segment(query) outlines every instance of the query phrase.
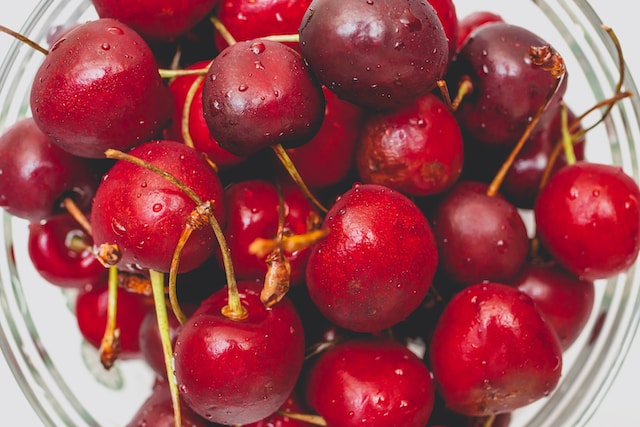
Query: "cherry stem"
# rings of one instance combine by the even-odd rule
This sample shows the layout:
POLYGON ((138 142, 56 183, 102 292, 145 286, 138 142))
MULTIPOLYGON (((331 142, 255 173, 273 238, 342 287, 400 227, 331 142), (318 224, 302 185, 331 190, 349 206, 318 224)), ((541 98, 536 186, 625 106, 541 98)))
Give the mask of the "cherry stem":
POLYGON ((72 216, 89 236, 93 235, 92 234, 92 228, 90 222, 85 215, 72 198, 68 197, 63 199, 63 204, 65 208, 72 216))
POLYGON ((236 40, 221 21, 215 16, 211 16, 210 19, 214 27, 226 42, 228 45, 232 45, 236 43, 236 40))
POLYGON ((190 112, 194 97, 200 85, 204 79, 204 75, 199 75, 192 83, 186 95, 181 117, 181 133, 185 144, 193 148, 194 148, 194 143, 189 130, 190 124, 190 112))
POLYGON ((180 259, 183 249, 192 233, 193 229, 187 224, 183 229, 173 253, 169 274, 169 301, 174 314, 178 320, 180 324, 183 324, 187 318, 180 306, 177 295, 177 275, 180 259))
POLYGON ((459 107, 464 97, 469 95, 473 93, 473 83, 468 76, 464 76, 458 85, 456 96, 450 103, 450 107, 452 111, 456 111, 459 107))
POLYGON ((36 50, 48 56, 49 51, 34 41, 15 31, 3 25, 0 25, 0 31, 10 35, 20 41, 26 44, 36 50))
POLYGON ((443 100, 448 106, 452 111, 454 109, 453 104, 448 87, 447 82, 443 79, 441 79, 437 81, 437 87, 438 87, 443 100))
POLYGON ((286 411, 279 411, 279 413, 289 418, 296 420, 302 421, 313 425, 325 427, 328 425, 326 421, 323 417, 319 415, 298 413, 286 411))
POLYGON ((561 105, 561 119, 562 141, 562 146, 563 146, 566 159, 568 165, 576 164, 576 157, 573 144, 571 133, 569 129, 568 120, 568 114, 566 105, 563 102, 561 105))
MULTIPOLYGON (((240 320, 247 317, 247 312, 245 307, 241 303, 239 295, 229 248, 227 244, 221 227, 214 215, 210 215, 209 221, 220 247, 227 280, 228 294, 228 304, 222 310, 223 315, 231 319, 240 320)), ((119 160, 124 160, 148 169, 158 174, 173 183, 185 192, 190 199, 198 206, 203 205, 203 202, 197 194, 191 189, 178 180, 175 176, 143 160, 131 155, 115 149, 107 149, 104 154, 109 158, 113 158, 119 160)))
POLYGON ((167 79, 176 78, 174 77, 194 76, 192 75, 201 76, 206 75, 207 71, 208 71, 208 67, 202 67, 204 68, 192 69, 168 69, 164 68, 158 70, 161 77, 167 79))
POLYGON ((281 144, 275 144, 270 146, 293 180, 301 189, 307 198, 321 211, 326 214, 329 210, 321 204, 313 194, 308 187, 299 173, 293 162, 284 148, 281 144))
MULTIPOLYGON (((552 67, 550 72, 556 77, 553 87, 547 93, 545 100, 536 112, 507 158, 503 163, 488 187, 486 194, 490 196, 495 196, 498 192, 500 187, 513 163, 529 138, 534 129, 540 120, 544 112, 563 81, 566 73, 560 56, 555 53, 552 67)), ((540 66, 546 67, 546 63, 540 66)))
POLYGON ((493 414, 486 417, 482 424, 482 427, 490 427, 493 425, 497 415, 493 414))
POLYGON ((108 370, 112 367, 119 354, 120 329, 116 327, 118 287, 118 268, 114 266, 109 268, 108 287, 107 319, 105 329, 100 347, 100 360, 104 368, 108 370))
POLYGON ((279 34, 260 37, 261 39, 280 42, 287 42, 294 43, 299 42, 299 34, 295 33, 297 34, 287 34, 277 35, 279 34))
POLYGON ((164 288, 164 273, 150 269, 149 274, 152 287, 156 318, 161 340, 163 350, 165 366, 172 400, 175 423, 176 427, 182 426, 179 392, 173 370, 173 351, 169 329, 169 325, 164 288))

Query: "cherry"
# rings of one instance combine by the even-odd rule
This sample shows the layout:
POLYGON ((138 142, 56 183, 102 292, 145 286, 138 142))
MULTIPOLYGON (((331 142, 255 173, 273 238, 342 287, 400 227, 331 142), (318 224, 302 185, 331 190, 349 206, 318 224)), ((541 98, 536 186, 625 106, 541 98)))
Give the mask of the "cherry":
POLYGON ((172 115, 171 93, 162 80, 152 51, 140 35, 122 22, 109 18, 103 18, 76 25, 55 42, 40 65, 31 86, 30 103, 32 114, 37 124, 54 142, 67 151, 79 156, 93 158, 104 158, 104 152, 111 148, 125 151, 143 142, 160 136, 161 131, 168 123, 172 115))
POLYGON ((550 324, 541 315, 534 302, 527 294, 509 285, 488 281, 468 286, 453 297, 446 305, 435 328, 429 348, 428 361, 434 376, 437 391, 451 410, 470 416, 482 416, 510 412, 542 398, 554 390, 560 378, 563 364, 562 351, 558 338, 550 324))
MULTIPOLYGON (((256 39, 271 36, 284 35, 284 36, 296 34, 311 0, 227 0, 221 2, 215 11, 215 15, 230 34, 238 41, 256 39)), ((214 41, 219 50, 226 48, 228 44, 218 31, 216 31, 214 41)), ((298 41, 284 41, 289 47, 299 50, 298 41)))
MULTIPOLYGON (((292 183, 282 183, 280 191, 272 181, 254 179, 234 183, 226 187, 224 191, 227 223, 224 233, 232 258, 236 277, 240 279, 264 279, 267 272, 267 258, 278 245, 276 241, 280 238, 306 234, 318 229, 321 219, 314 207, 308 200, 298 186, 292 183), (263 239, 267 250, 257 252, 253 250, 256 239, 263 239), (281 196, 283 205, 282 237, 278 237, 280 225, 280 200, 281 196)), ((302 247, 291 250, 284 249, 282 253, 287 259, 291 269, 289 279, 292 286, 304 283, 306 262, 309 255, 308 244, 302 247)))
POLYGON ((261 283, 254 281, 240 281, 238 287, 241 303, 247 309, 247 318, 240 320, 231 319, 222 314, 221 310, 228 302, 228 294, 226 289, 216 292, 202 302, 191 317, 184 323, 175 343, 174 352, 175 373, 180 393, 184 400, 194 411, 210 421, 228 425, 246 424, 258 421, 271 414, 283 405, 292 393, 302 368, 304 353, 304 334, 301 320, 287 296, 269 309, 260 300, 261 283))
POLYGON ((449 55, 450 59, 454 56, 457 50, 457 43, 459 36, 459 21, 454 0, 429 0, 429 4, 434 8, 442 25, 448 40, 449 55))
POLYGON ((461 175, 464 155, 462 133, 453 113, 444 101, 431 92, 407 105, 393 110, 388 110, 369 115, 363 126, 356 155, 356 164, 360 179, 366 183, 382 184, 402 192, 407 195, 420 197, 441 193, 451 188, 461 175))
POLYGON ((326 102, 324 118, 320 128, 310 141, 299 147, 286 149, 291 160, 295 165, 303 180, 309 188, 318 189, 325 189, 334 186, 347 179, 355 167, 355 155, 357 143, 365 116, 365 110, 347 101, 342 100, 325 86, 322 86, 323 92, 326 102))
MULTIPOLYGON (((174 410, 170 390, 166 383, 158 383, 152 388, 151 393, 142 403, 139 408, 125 427, 145 427, 149 426, 158 427, 174 427, 175 423, 174 410)), ((186 405, 181 405, 181 415, 182 427, 216 427, 197 414, 186 405)))
POLYGON ((494 12, 487 10, 475 10, 458 19, 458 34, 456 47, 456 51, 460 49, 467 40, 472 32, 480 26, 496 22, 505 22, 502 16, 494 12))
POLYGON ((114 18, 131 27, 148 41, 161 40, 174 40, 178 37, 184 35, 209 15, 218 4, 219 0, 193 0, 176 2, 172 0, 162 0, 130 2, 125 0, 91 0, 100 18, 114 18))
POLYGON ((3 177, 0 181, 0 206, 10 214, 32 222, 36 222, 65 212, 64 199, 70 199, 81 211, 88 208, 99 182, 99 176, 94 170, 92 164, 85 159, 71 154, 62 149, 44 134, 31 117, 25 117, 8 127, 0 136, 0 173, 3 177))
POLYGON ((355 184, 352 188, 339 197, 327 213, 322 225, 328 232, 327 236, 312 247, 306 270, 306 283, 311 298, 325 316, 338 326, 358 332, 377 332, 392 326, 407 317, 420 303, 427 293, 436 270, 438 255, 432 230, 422 211, 409 199, 401 193, 388 187, 375 184, 355 184))
POLYGON ((432 412, 434 400, 434 389, 431 374, 421 359, 402 344, 388 339, 368 337, 351 339, 337 344, 320 354, 313 364, 305 380, 304 388, 308 404, 326 420, 327 424, 344 427, 367 425, 384 426, 424 427, 432 412))
POLYGON ((313 0, 309 6, 298 31, 301 51, 319 80, 341 98, 368 109, 381 109, 400 106, 432 90, 443 76, 448 63, 449 55, 447 35, 434 8, 428 2, 413 0, 369 1, 313 0))
POLYGON ((557 78, 547 67, 539 65, 532 56, 542 49, 549 57, 553 57, 555 51, 549 43, 531 31, 519 26, 502 22, 497 22, 490 25, 480 26, 464 44, 447 70, 446 80, 449 88, 458 88, 463 80, 470 79, 473 90, 464 96, 456 109, 456 116, 463 131, 476 141, 484 144, 505 147, 509 149, 515 145, 539 109, 548 104, 557 105, 566 90, 566 84, 557 86, 557 78), (554 93, 554 102, 549 101, 550 93, 554 93))
POLYGON ((462 180, 456 184, 452 190, 442 197, 432 209, 429 216, 435 238, 438 246, 439 260, 439 272, 457 286, 462 287, 485 280, 501 281, 507 283, 515 278, 526 261, 529 250, 529 240, 528 231, 519 210, 499 194, 493 195, 487 194, 488 185, 475 181, 462 180))
POLYGON ((202 95, 203 114, 211 134, 221 147, 238 156, 249 156, 265 148, 278 144, 287 149, 305 144, 317 133, 324 117, 325 101, 321 86, 314 78, 307 64, 296 51, 280 42, 265 40, 248 40, 238 42, 226 48, 212 60, 205 79, 202 95))
MULTIPOLYGON (((206 154, 209 160, 221 169, 236 165, 244 161, 244 157, 237 156, 222 148, 210 133, 204 117, 202 99, 203 80, 197 83, 198 75, 185 75, 176 77, 168 84, 174 98, 174 113, 172 123, 165 131, 165 137, 172 140, 185 142, 206 154), (189 103, 186 119, 188 120, 187 135, 183 129, 187 99, 189 103), (190 94, 193 84, 197 84, 196 91, 190 94)), ((186 67, 187 70, 198 70, 207 68, 211 60, 203 60, 186 67)))
POLYGON ((74 217, 66 212, 42 221, 29 223, 27 240, 29 257, 35 270, 49 283, 65 288, 82 288, 103 283, 107 278, 108 271, 93 253, 93 239, 80 225, 74 217))
POLYGON ((293 418, 286 414, 289 413, 297 415, 304 414, 304 409, 300 399, 296 393, 292 393, 292 394, 279 409, 278 411, 254 423, 247 424, 242 427, 311 427, 315 425, 304 421, 293 418))
MULTIPOLYGON (((117 161, 105 175, 96 192, 90 217, 95 245, 116 245, 121 255, 118 265, 134 270, 149 269, 165 272, 169 271, 176 247, 190 215, 196 204, 183 190, 154 171, 123 159, 117 161)), ((167 140, 157 140, 142 144, 129 151, 129 155, 147 162, 173 175, 204 201, 213 201, 214 215, 218 222, 224 225, 225 209, 222 185, 218 176, 198 151, 179 142, 167 140)), ((211 226, 206 225, 193 231, 182 250, 179 271, 184 272, 194 268, 203 263, 218 248, 211 226)))
POLYGON ((590 317, 595 302, 595 287, 593 281, 579 279, 562 268, 555 262, 529 262, 518 277, 512 284, 532 298, 539 310, 553 327, 557 334, 563 351, 568 349, 579 336, 590 317))
MULTIPOLYGON (((117 287, 116 326, 119 330, 119 350, 118 357, 122 360, 138 358, 142 356, 140 349, 139 340, 140 329, 143 322, 148 313, 153 311, 153 304, 148 296, 128 291, 121 287, 117 287)), ((108 319, 109 289, 105 282, 101 285, 82 290, 76 297, 75 304, 75 312, 78 329, 86 341, 98 350, 101 346, 108 319)))
POLYGON ((536 231, 541 243, 556 261, 573 274, 586 280, 593 280, 607 278, 627 270, 637 258, 640 247, 640 190, 637 183, 618 166, 582 161, 578 161, 561 169, 554 174, 540 192, 535 202, 534 210, 536 231))

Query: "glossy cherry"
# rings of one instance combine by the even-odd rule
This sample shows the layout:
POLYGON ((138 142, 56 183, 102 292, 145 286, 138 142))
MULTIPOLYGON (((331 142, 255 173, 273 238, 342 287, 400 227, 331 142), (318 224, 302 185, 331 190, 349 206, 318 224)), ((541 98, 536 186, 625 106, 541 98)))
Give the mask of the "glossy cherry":
POLYGON ((589 280, 606 278, 622 272, 629 268, 637 258, 640 247, 640 190, 636 181, 619 166, 583 161, 579 161, 556 172, 539 194, 534 207, 537 234, 544 246, 558 263, 574 275, 589 280))
POLYGON ((509 285, 489 281, 468 286, 452 298, 447 304, 435 328, 429 348, 428 361, 436 383, 436 389, 450 409, 469 416, 482 416, 510 412, 529 404, 551 393, 559 382, 563 365, 562 350, 556 333, 539 312, 533 300, 525 293, 509 285))
POLYGON ((210 421, 230 425, 246 424, 258 421, 271 414, 283 405, 293 391, 302 368, 304 353, 304 333, 300 318, 290 301, 286 297, 271 308, 266 308, 260 300, 261 281, 238 282, 241 304, 247 309, 248 317, 242 320, 235 320, 224 316, 220 311, 228 302, 228 291, 224 289, 205 299, 196 311, 183 325, 174 348, 175 373, 180 392, 185 401, 194 411, 210 421))
POLYGON ((406 427, 424 427, 432 412, 434 401, 434 389, 431 374, 421 359, 402 344, 385 338, 375 338, 369 337, 351 339, 337 344, 322 353, 314 360, 304 384, 306 399, 311 408, 323 416, 328 425, 346 427, 368 425, 383 427, 401 426, 406 427))
POLYGON ((49 283, 65 288, 83 288, 89 286, 101 284, 107 279, 108 270, 102 265, 93 252, 93 239, 80 225, 74 217, 66 212, 39 222, 29 223, 27 240, 29 257, 35 270, 49 283))
POLYGON ((408 198, 398 191, 382 185, 357 183, 340 197, 330 208, 322 224, 328 231, 328 235, 313 246, 307 263, 306 282, 310 297, 326 317, 337 325, 358 332, 377 332, 392 326, 407 317, 420 303, 427 293, 435 273, 438 257, 435 240, 430 225, 421 210, 408 198))
POLYGON ((79 156, 101 159, 108 148, 127 150, 143 142, 159 137, 162 130, 172 117, 172 105, 171 94, 162 80, 151 48, 138 33, 122 22, 111 18, 103 18, 86 22, 74 27, 57 40, 41 63, 31 86, 30 105, 33 116, 38 126, 57 144, 64 149, 79 156))
MULTIPOLYGON (((117 245, 121 254, 119 265, 135 269, 152 269, 165 272, 169 271, 175 250, 188 218, 196 204, 182 189, 154 171, 123 159, 117 161, 105 175, 94 197, 91 215, 94 243, 99 246, 103 244, 117 245)), ((197 194, 203 202, 213 201, 215 218, 224 226, 225 211, 222 185, 218 176, 198 151, 179 142, 167 140, 158 140, 145 143, 129 151, 129 155, 150 163, 171 174, 197 194)), ((212 255, 218 245, 210 225, 193 230, 182 252, 179 268, 180 273, 195 268, 212 255)))
POLYGON ((79 209, 84 210, 88 208, 99 182, 99 175, 88 160, 69 153, 61 148, 46 136, 31 117, 26 117, 9 126, 0 136, 0 206, 9 213, 32 222, 36 222, 65 212, 64 199, 69 197, 79 209))

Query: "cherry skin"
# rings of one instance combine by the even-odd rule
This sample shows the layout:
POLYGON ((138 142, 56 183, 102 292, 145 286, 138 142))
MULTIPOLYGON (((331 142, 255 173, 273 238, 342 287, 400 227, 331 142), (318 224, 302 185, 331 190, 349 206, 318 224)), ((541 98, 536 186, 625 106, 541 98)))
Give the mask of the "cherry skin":
MULTIPOLYGON (((120 331, 118 358, 122 360, 131 359, 139 359, 142 355, 140 350, 139 341, 140 328, 148 313, 153 312, 153 302, 148 296, 128 291, 118 286, 117 295, 116 318, 116 326, 120 331)), ((76 297, 75 306, 76 321, 80 332, 87 342, 97 349, 99 349, 104 335, 108 317, 109 290, 106 282, 101 285, 82 290, 76 297)))
POLYGON ((244 425, 243 427, 313 427, 314 424, 311 424, 303 421, 288 417, 285 412, 290 412, 296 414, 302 414, 306 412, 302 405, 301 400, 296 393, 293 393, 278 410, 278 411, 254 423, 244 425))
MULTIPOLYGON (((120 265, 133 270, 152 269, 169 273, 176 246, 189 216, 196 205, 179 187, 153 171, 125 160, 118 160, 105 175, 95 194, 91 214, 91 221, 95 245, 117 245, 121 253, 120 265)), ((167 140, 158 140, 145 143, 131 150, 129 154, 150 163, 171 174, 196 193, 203 202, 214 201, 214 217, 224 227, 225 214, 223 190, 219 177, 204 159, 201 153, 179 142, 167 140)), ((192 232, 181 254, 179 273, 191 270, 204 262, 217 249, 217 242, 211 228, 208 224, 192 232)))
POLYGON ((409 196, 423 197, 441 193, 451 188, 461 175, 464 157, 462 132, 450 108, 436 94, 428 93, 406 106, 369 115, 363 125, 356 154, 356 165, 361 182, 385 185, 395 189, 409 196))
POLYGON ((306 282, 310 297, 327 318, 340 327, 358 332, 377 332, 392 326, 404 319, 416 308, 427 294, 436 270, 438 256, 436 245, 430 225, 420 209, 409 199, 401 193, 388 187, 375 184, 361 184, 357 183, 340 197, 329 209, 322 226, 329 231, 327 236, 312 247, 306 270, 306 282))
POLYGON ((348 177, 355 167, 355 155, 358 138, 360 134, 365 115, 365 110, 347 101, 342 100, 325 86, 322 86, 323 92, 326 100, 325 115, 321 127, 308 143, 296 148, 287 149, 287 153, 299 172, 305 184, 311 189, 325 189, 340 183, 348 177))
POLYGON ((81 288, 102 283, 106 280, 108 271, 99 261, 93 252, 93 240, 79 224, 75 218, 66 212, 39 222, 29 223, 27 244, 29 257, 35 269, 48 283, 65 288, 81 288))
POLYGON ((547 395, 554 390, 560 378, 562 369, 562 350, 558 338, 550 324, 543 318, 532 299, 523 292, 511 286, 491 281, 468 286, 453 297, 447 304, 436 326, 429 346, 428 361, 434 376, 437 391, 443 398, 447 407, 464 415, 481 416, 510 412, 529 404, 547 395))
POLYGON ((627 270, 636 260, 640 247, 640 190, 637 183, 618 166, 583 161, 579 161, 557 171, 540 192, 534 206, 535 224, 540 241, 556 261, 574 275, 587 280, 593 280, 607 278, 627 270))
MULTIPOLYGON (((188 135, 194 147, 207 155, 208 159, 221 169, 236 165, 244 161, 244 157, 237 156, 221 148, 217 141, 211 136, 204 118, 202 100, 203 80, 198 85, 192 99, 188 112, 188 135)), ((166 138, 172 140, 186 142, 182 127, 184 111, 187 97, 192 85, 198 79, 198 75, 186 75, 176 77, 168 84, 173 95, 174 103, 174 115, 171 124, 165 131, 166 138)), ((202 60, 185 68, 189 70, 205 69, 209 64, 211 60, 202 60)))
POLYGON ((51 48, 36 73, 31 87, 30 106, 35 121, 45 134, 65 150, 82 157, 103 158, 105 150, 112 148, 125 151, 145 141, 157 138, 172 116, 172 101, 170 92, 162 80, 153 53, 141 36, 128 26, 112 18, 103 18, 84 23, 73 28, 60 37, 51 48))
POLYGON ((540 311, 553 327, 557 334, 563 350, 567 350, 576 340, 584 328, 590 317, 594 305, 595 295, 595 287, 593 281, 579 279, 562 268, 555 262, 531 262, 526 265, 520 275, 512 284, 532 298, 540 311))
MULTIPOLYGON (((237 41, 249 40, 276 35, 289 35, 296 34, 311 0, 228 0, 221 1, 215 12, 217 17, 234 38, 237 41)), ((214 38, 215 43, 220 51, 228 46, 227 42, 216 32, 214 38)), ((285 42, 289 47, 299 50, 298 42, 285 42)))
POLYGON ((66 212, 63 204, 64 198, 69 198, 83 211, 91 205, 91 201, 99 182, 99 176, 94 170, 91 163, 62 149, 46 136, 30 116, 19 120, 4 131, 0 138, 0 170, 2 177, 0 181, 0 207, 15 216, 34 222, 66 212))
POLYGON ((301 320, 287 296, 271 308, 266 308, 260 300, 261 283, 256 281, 240 281, 238 285, 241 301, 249 316, 241 320, 234 320, 224 316, 220 311, 228 302, 227 288, 214 293, 202 303, 183 325, 175 343, 174 354, 176 380, 182 397, 194 411, 210 421, 228 425, 241 425, 258 421, 271 414, 283 405, 292 393, 302 368, 304 353, 304 333, 301 320))
POLYGON ((527 229, 522 217, 516 207, 499 194, 491 196, 487 194, 487 185, 480 182, 462 180, 433 207, 429 217, 438 247, 439 259, 439 272, 456 286, 461 287, 485 280, 508 282, 516 277, 526 260, 529 249, 529 238, 527 229))
MULTIPOLYGON (((125 427, 145 427, 149 426, 158 427, 175 427, 175 422, 174 409, 170 390, 167 383, 160 382, 154 385, 149 396, 144 401, 125 427)), ((197 414, 182 402, 180 408, 182 427, 216 427, 197 414)))
POLYGON ((346 427, 366 425, 384 426, 423 427, 430 417, 434 402, 434 388, 430 372, 421 359, 400 343, 387 339, 369 337, 352 339, 336 344, 319 355, 313 363, 305 380, 304 390, 308 404, 326 420, 328 425, 346 427))
POLYGON ((384 109, 400 106, 432 90, 443 76, 449 60, 448 40, 440 19, 432 6, 426 2, 415 0, 371 1, 313 0, 309 6, 298 31, 301 51, 319 80, 341 98, 368 109, 384 109))
POLYGON ((124 0, 91 0, 100 18, 114 18, 126 24, 135 30, 148 41, 163 40, 161 41, 173 40, 185 34, 209 15, 218 4, 220 0, 194 0, 177 2, 172 0, 161 0, 132 2, 124 0))
POLYGON ((558 86, 557 78, 543 66, 537 65, 532 59, 530 48, 548 48, 551 55, 555 52, 549 43, 528 29, 516 25, 500 22, 489 25, 483 25, 476 29, 460 49, 448 69, 446 79, 450 91, 455 92, 462 80, 469 79, 473 87, 472 91, 463 98, 456 110, 456 116, 464 134, 481 143, 493 146, 512 148, 524 132, 531 120, 548 100, 550 93, 554 90, 553 105, 558 105, 557 100, 561 99, 566 90, 566 84, 558 86))
MULTIPOLYGON (((253 254, 249 246, 257 239, 275 239, 278 231, 279 213, 279 191, 272 182, 257 179, 237 182, 226 187, 224 192, 227 209, 227 225, 224 232, 234 266, 236 277, 240 279, 264 279, 267 269, 266 259, 268 254, 253 254)), ((319 227, 321 219, 315 208, 302 192, 298 186, 292 183, 286 183, 282 185, 284 209, 283 235, 287 236, 298 235, 310 232, 319 227)), ((289 261, 291 268, 290 282, 292 286, 302 284, 304 280, 306 263, 310 252, 308 247, 293 251, 284 250, 283 254, 289 261)))
POLYGON ((429 0, 429 4, 434 8, 442 25, 448 40, 449 54, 450 60, 454 56, 457 50, 457 41, 459 37, 459 21, 454 0, 429 0))
POLYGON ((308 66, 298 52, 280 42, 256 39, 238 42, 226 48, 213 59, 205 78, 202 94, 203 114, 211 134, 221 147, 238 156, 249 156, 265 148, 278 144, 285 148, 300 146, 308 142, 318 131, 324 117, 325 101, 321 85, 317 82, 308 66))

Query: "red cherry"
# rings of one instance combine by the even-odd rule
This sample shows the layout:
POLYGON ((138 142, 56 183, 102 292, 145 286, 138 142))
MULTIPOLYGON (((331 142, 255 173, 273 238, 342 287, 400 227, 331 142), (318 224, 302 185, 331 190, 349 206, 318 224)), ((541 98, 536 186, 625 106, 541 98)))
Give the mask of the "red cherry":
POLYGON ((291 394, 301 372, 304 355, 304 334, 301 321, 291 302, 286 297, 271 308, 266 308, 260 300, 261 283, 257 282, 239 282, 238 287, 242 305, 247 309, 248 317, 242 320, 232 320, 222 315, 221 310, 229 302, 226 288, 205 299, 196 311, 183 325, 174 346, 176 379, 182 396, 187 404, 196 412, 210 421, 228 425, 245 424, 258 421, 271 414, 281 407, 291 394))
POLYGON ((438 391, 449 408, 465 415, 480 416, 509 412, 529 404, 547 395, 554 390, 560 378, 562 369, 562 351, 558 338, 550 324, 543 318, 532 299, 523 292, 511 286, 494 282, 485 282, 468 286, 450 300, 443 311, 434 331, 430 344, 428 357, 438 391))
POLYGON ((102 158, 108 148, 127 150, 143 142, 160 136, 163 127, 167 125, 172 116, 172 103, 171 94, 161 78, 153 53, 141 36, 123 22, 109 18, 102 18, 78 25, 67 32, 55 42, 38 69, 31 86, 30 103, 32 114, 37 124, 54 142, 67 151, 83 157, 102 158))
POLYGON ((487 10, 476 10, 460 18, 458 22, 458 33, 456 49, 457 50, 465 43, 471 33, 477 28, 483 25, 495 22, 504 22, 502 17, 494 12, 487 10))
POLYGON ((595 280, 609 277, 627 270, 637 258, 640 247, 640 190, 637 183, 618 166, 579 161, 556 172, 540 192, 534 206, 536 230, 542 244, 557 262, 570 272, 587 280, 595 280))
POLYGON ((91 0, 100 18, 114 18, 126 24, 134 29, 148 41, 161 40, 172 40, 185 34, 212 12, 219 2, 218 0, 182 0, 177 2, 172 0, 137 1, 133 2, 126 0, 91 0))
POLYGON ((593 281, 579 279, 565 270, 554 262, 535 262, 527 264, 520 275, 512 284, 531 297, 540 311, 554 328, 558 336, 561 345, 564 350, 568 349, 579 336, 590 317, 594 305, 595 295, 595 287, 593 281))
POLYGON ((67 288, 81 288, 102 283, 107 279, 108 270, 101 264, 93 252, 93 239, 86 233, 73 216, 64 213, 39 222, 29 223, 28 252, 31 262, 38 273, 48 282, 54 285, 67 288))
POLYGON ((336 344, 319 355, 311 367, 305 383, 305 391, 308 404, 324 418, 328 425, 346 427, 368 425, 379 427, 424 427, 432 412, 434 401, 434 390, 431 374, 421 359, 402 344, 388 339, 370 338, 352 339, 336 344))
POLYGON ((306 280, 310 297, 326 317, 337 325, 358 332, 376 332, 392 326, 405 318, 418 306, 427 293, 436 270, 438 256, 435 242, 430 225, 420 209, 402 193, 387 187, 375 184, 356 184, 333 204, 326 215, 323 225, 328 231, 328 236, 313 246, 307 263, 306 280))
MULTIPOLYGON (((132 269, 151 269, 168 272, 178 242, 188 218, 196 204, 180 188, 155 172, 125 160, 118 160, 105 175, 95 195, 91 215, 94 243, 99 246, 103 244, 117 245, 122 255, 119 265, 132 269)), ((224 227, 225 211, 222 185, 218 176, 198 151, 176 141, 160 140, 144 143, 127 153, 170 173, 197 194, 203 202, 214 201, 214 214, 219 223, 224 227)), ((193 231, 182 251, 179 268, 179 272, 185 272, 198 266, 211 256, 218 245, 211 227, 206 226, 193 231)))
MULTIPOLYGON (((153 303, 149 297, 128 291, 123 288, 119 287, 117 291, 116 320, 116 327, 120 330, 119 349, 118 358, 123 359, 141 358, 139 342, 140 328, 148 313, 153 310, 153 303)), ((104 285, 83 290, 76 296, 75 309, 76 319, 80 333, 89 343, 97 349, 100 347, 106 328, 108 316, 109 290, 105 283, 104 285)))

